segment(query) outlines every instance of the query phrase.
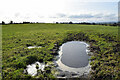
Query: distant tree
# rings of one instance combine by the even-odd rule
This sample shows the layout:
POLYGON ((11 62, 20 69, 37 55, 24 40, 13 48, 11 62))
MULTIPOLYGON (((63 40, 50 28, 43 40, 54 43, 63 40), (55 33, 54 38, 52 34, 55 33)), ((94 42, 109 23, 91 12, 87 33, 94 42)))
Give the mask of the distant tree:
POLYGON ((117 26, 119 24, 117 23, 112 23, 108 25, 112 26, 117 26))
POLYGON ((38 23, 40 22, 35 22, 38 23))
POLYGON ((118 26, 120 26, 120 20, 118 23, 118 26))
POLYGON ((74 23, 70 21, 69 24, 73 24, 74 23))
POLYGON ((85 22, 80 23, 82 24, 91 25, 91 23, 85 22))
POLYGON ((58 24, 58 22, 55 23, 58 24))
POLYGON ((10 21, 10 24, 13 24, 13 21, 10 21))
POLYGON ((6 22, 2 21, 2 25, 6 24, 4 23, 6 22))
POLYGON ((30 24, 30 22, 23 22, 23 24, 30 24))
POLYGON ((94 25, 95 25, 95 23, 91 23, 94 25))
POLYGON ((108 26, 108 24, 103 24, 106 26, 108 26))

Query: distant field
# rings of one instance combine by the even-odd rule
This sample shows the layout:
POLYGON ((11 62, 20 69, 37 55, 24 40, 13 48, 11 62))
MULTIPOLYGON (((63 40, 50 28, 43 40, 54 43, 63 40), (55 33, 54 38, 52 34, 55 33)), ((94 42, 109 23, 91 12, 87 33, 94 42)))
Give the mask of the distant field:
MULTIPOLYGON (((40 61, 48 63, 52 62, 55 56, 50 53, 54 53, 53 52, 52 50, 55 48, 55 44, 59 45, 58 46, 58 47, 64 43, 65 42, 75 40, 85 41, 89 43, 90 43, 91 47, 90 46, 91 50, 94 54, 91 58, 91 63, 93 71, 91 71, 92 78, 97 79, 108 79, 106 80, 113 79, 120 79, 120 57, 119 44, 117 43, 118 27, 116 26, 111 26, 93 25, 89 25, 71 24, 12 24, 8 25, 3 25, 2 28, 2 52, 3 60, 2 58, 3 64, 2 68, 3 74, 3 79, 7 79, 12 78, 10 79, 19 78, 34 78, 29 75, 25 74, 23 74, 23 72, 27 65, 35 62, 36 61, 40 61), (42 48, 28 49, 27 46, 34 46, 34 45, 38 46, 42 46, 42 48)), ((34 77, 42 78, 46 77, 50 78, 54 78, 53 74, 55 73, 52 71, 51 71, 52 73, 41 74, 34 77)), ((46 68, 50 70, 52 69, 50 68, 46 68)))

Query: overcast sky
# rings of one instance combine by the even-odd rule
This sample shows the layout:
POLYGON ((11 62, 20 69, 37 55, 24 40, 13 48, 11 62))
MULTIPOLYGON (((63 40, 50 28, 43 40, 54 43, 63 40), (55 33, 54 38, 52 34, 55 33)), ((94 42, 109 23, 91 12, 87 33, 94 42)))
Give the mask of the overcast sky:
POLYGON ((0 9, 0 21, 3 21, 8 22, 12 20, 12 21, 17 22, 29 21, 34 22, 46 22, 50 23, 57 22, 70 22, 68 21, 77 22, 106 22, 117 21, 118 19, 118 1, 120 0, 1 0, 0 9))

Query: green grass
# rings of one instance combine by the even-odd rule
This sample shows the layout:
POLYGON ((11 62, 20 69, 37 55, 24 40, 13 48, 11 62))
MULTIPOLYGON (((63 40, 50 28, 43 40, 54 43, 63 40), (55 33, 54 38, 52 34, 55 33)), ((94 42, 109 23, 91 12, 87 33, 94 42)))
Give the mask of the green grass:
MULTIPOLYGON (((42 61, 47 63, 52 61, 53 60, 55 56, 50 54, 54 52, 52 51, 55 47, 56 42, 58 46, 58 47, 63 43, 68 41, 77 40, 89 42, 91 46, 91 50, 94 54, 91 58, 91 64, 93 71, 91 71, 91 75, 93 79, 114 79, 112 80, 120 79, 120 68, 119 70, 120 64, 120 59, 119 61, 120 55, 119 48, 115 47, 118 45, 119 46, 117 42, 118 28, 119 27, 96 25, 89 25, 71 24, 12 24, 8 25, 3 25, 2 28, 2 48, 3 64, 2 68, 3 74, 3 79, 5 79, 12 78, 10 79, 19 78, 34 78, 29 75, 23 74, 23 70, 25 69, 27 65, 35 62, 36 61, 42 61), (29 45, 33 45, 42 46, 42 48, 36 49, 38 48, 32 49, 28 49, 27 46, 29 45)), ((54 78, 53 73, 44 73, 46 74, 41 74, 35 77, 41 78, 46 77, 50 78, 54 78)))

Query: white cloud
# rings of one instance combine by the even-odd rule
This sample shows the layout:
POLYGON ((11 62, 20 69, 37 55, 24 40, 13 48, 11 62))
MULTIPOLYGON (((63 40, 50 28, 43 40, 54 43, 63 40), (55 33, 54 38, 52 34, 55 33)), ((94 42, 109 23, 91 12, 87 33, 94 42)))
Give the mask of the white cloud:
POLYGON ((71 21, 76 22, 108 22, 117 21, 118 17, 117 19, 118 16, 117 15, 112 13, 110 14, 111 13, 107 14, 101 13, 93 14, 95 13, 84 14, 78 13, 80 14, 69 14, 71 15, 64 14, 64 17, 58 16, 57 15, 53 17, 49 17, 53 19, 51 20, 62 22, 66 21, 64 22, 68 21, 67 22, 71 21))
MULTIPOLYGON (((89 6, 90 3, 87 2, 116 2, 119 0, 83 0, 85 1, 81 0, 1 0, 0 11, 0 21, 4 21, 8 22, 12 20, 16 22, 29 21, 47 22, 60 21, 80 21, 81 17, 83 21, 91 20, 96 21, 92 19, 94 18, 95 20, 95 15, 97 20, 101 20, 100 17, 105 17, 105 14, 108 15, 108 13, 111 14, 116 14, 117 10, 116 12, 112 9, 114 9, 113 7, 110 11, 111 6, 108 10, 104 8, 100 8, 102 7, 101 5, 99 6, 96 5, 92 7, 89 6), (88 8, 90 7, 90 9, 88 8), (98 7, 98 11, 97 9, 98 7), (5 6, 6 5, 8 6, 5 6), (89 20, 88 19, 89 17, 89 20)), ((113 16, 115 17, 109 18, 112 20, 116 20, 116 17, 113 15, 109 15, 108 17, 113 16)), ((107 21, 107 17, 106 15, 106 19, 104 18, 107 21)))

